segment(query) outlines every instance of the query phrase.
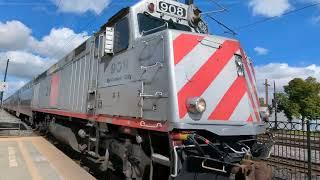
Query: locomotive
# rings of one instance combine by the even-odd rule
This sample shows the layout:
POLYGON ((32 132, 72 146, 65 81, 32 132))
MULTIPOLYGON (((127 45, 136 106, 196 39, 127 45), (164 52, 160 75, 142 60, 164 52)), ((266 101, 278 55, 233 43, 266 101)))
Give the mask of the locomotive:
POLYGON ((4 101, 4 108, 22 118, 38 130, 50 133, 59 140, 84 156, 87 161, 93 164, 102 171, 111 172, 110 179, 116 176, 126 179, 197 179, 230 178, 235 176, 234 168, 241 167, 241 162, 245 159, 262 159, 268 156, 269 144, 257 141, 257 135, 265 133, 265 126, 259 113, 259 105, 253 65, 237 40, 209 34, 207 25, 201 16, 201 10, 190 0, 183 3, 172 0, 142 0, 132 6, 124 8, 113 16, 91 37, 44 72, 33 79, 4 101))

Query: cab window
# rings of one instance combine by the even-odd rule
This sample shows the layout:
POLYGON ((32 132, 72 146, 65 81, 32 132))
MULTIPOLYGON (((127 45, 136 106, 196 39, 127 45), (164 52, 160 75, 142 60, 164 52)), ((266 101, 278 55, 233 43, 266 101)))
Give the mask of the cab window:
POLYGON ((127 17, 125 17, 115 24, 114 29, 114 53, 118 53, 128 48, 129 44, 129 32, 130 34, 129 27, 129 22, 127 17))
POLYGON ((150 15, 145 13, 139 13, 138 15, 139 31, 144 35, 151 34, 156 32, 161 31, 167 28, 172 29, 178 30, 191 32, 191 28, 188 26, 181 24, 175 22, 171 20, 164 20, 150 15))

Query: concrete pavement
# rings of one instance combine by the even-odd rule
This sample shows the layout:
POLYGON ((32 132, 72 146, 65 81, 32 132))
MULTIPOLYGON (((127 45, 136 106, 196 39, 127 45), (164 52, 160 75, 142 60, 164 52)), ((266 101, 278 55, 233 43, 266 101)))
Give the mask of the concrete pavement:
MULTIPOLYGON (((5 112, 0 110, 0 180, 72 180, 94 180, 95 178, 88 173, 71 159, 45 139, 39 136, 27 137, 21 137, 15 132, 13 137, 6 133, 1 134, 1 131, 9 131, 5 129, 14 129, 20 126, 16 124, 21 123, 19 119, 5 112)), ((27 127, 26 127, 27 131, 33 131, 27 127)), ((8 130, 11 131, 20 131, 18 130, 8 130)))

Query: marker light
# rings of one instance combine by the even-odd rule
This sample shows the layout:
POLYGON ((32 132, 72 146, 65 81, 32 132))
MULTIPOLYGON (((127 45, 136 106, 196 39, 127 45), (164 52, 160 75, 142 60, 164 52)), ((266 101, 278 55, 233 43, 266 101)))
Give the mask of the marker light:
POLYGON ((148 6, 148 9, 150 13, 153 13, 155 11, 155 7, 154 3, 150 3, 148 6))
POLYGON ((238 76, 244 76, 245 74, 244 70, 243 61, 242 57, 239 55, 235 55, 235 61, 236 63, 238 76))
POLYGON ((200 97, 192 97, 194 98, 189 98, 187 101, 187 110, 191 113, 203 113, 206 109, 206 103, 204 99, 200 97))

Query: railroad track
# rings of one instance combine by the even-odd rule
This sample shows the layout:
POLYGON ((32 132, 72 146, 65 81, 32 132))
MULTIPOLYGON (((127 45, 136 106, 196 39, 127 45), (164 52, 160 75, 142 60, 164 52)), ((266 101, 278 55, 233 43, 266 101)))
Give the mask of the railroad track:
MULTIPOLYGON (((308 163, 305 161, 289 158, 285 157, 275 156, 271 156, 267 161, 268 164, 277 168, 282 169, 284 169, 280 167, 284 167, 286 169, 291 170, 294 172, 307 173, 308 163)), ((320 163, 312 163, 312 167, 311 167, 313 175, 320 176, 320 163)))
MULTIPOLYGON (((308 149, 308 146, 305 144, 300 144, 293 142, 277 141, 276 141, 275 145, 288 146, 286 147, 292 148, 307 149, 308 149)), ((311 144, 311 149, 313 150, 320 151, 320 149, 319 145, 317 145, 311 144)))
MULTIPOLYGON (((302 139, 290 138, 277 138, 277 136, 274 140, 276 145, 281 145, 291 147, 299 148, 304 149, 308 149, 306 139, 300 140, 302 139)), ((314 150, 320 151, 320 141, 312 140, 311 141, 311 149, 314 150)), ((266 138, 261 138, 259 139, 265 141, 270 140, 266 138)))

